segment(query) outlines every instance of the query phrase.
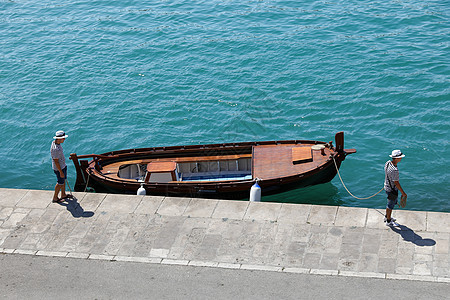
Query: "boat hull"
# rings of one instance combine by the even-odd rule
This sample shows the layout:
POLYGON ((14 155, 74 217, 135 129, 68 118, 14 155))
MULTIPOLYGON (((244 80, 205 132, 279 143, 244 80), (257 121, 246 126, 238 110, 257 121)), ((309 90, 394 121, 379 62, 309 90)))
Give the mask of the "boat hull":
MULTIPOLYGON (((186 197, 211 198, 224 199, 245 199, 249 197, 250 189, 255 182, 251 180, 244 182, 230 182, 224 185, 210 184, 170 184, 144 185, 148 195, 186 197)), ((282 178, 265 181, 258 184, 261 186, 263 196, 275 194, 291 190, 319 184, 330 182, 337 174, 334 164, 329 164, 323 169, 317 172, 313 172, 310 174, 305 174, 300 178, 282 178)), ((117 183, 95 177, 91 177, 89 187, 93 188, 96 192, 111 193, 135 194, 140 186, 140 183, 126 184, 117 183)))
POLYGON ((341 147, 337 151, 338 145, 334 148, 331 142, 328 144, 316 141, 279 141, 210 145, 167 147, 125 150, 106 153, 99 155, 90 155, 94 157, 90 162, 82 161, 80 166, 76 154, 71 155, 77 171, 76 191, 84 191, 91 187, 97 192, 135 194, 142 184, 148 195, 230 199, 245 199, 249 197, 250 189, 257 179, 263 195, 270 195, 290 190, 329 182, 336 176, 337 171, 347 154, 354 153, 355 149, 345 150, 341 147), (137 160, 160 161, 181 160, 185 157, 204 158, 208 155, 216 157, 245 156, 252 156, 252 179, 205 181, 184 181, 156 182, 124 180, 103 174, 113 166, 125 161, 137 160), (321 145, 326 151, 321 154, 313 154, 315 160, 317 155, 319 161, 314 168, 306 168, 292 163, 291 154, 292 148, 310 147, 310 145, 321 145), (289 163, 282 163, 272 157, 288 152, 289 163), (259 157, 256 149, 261 149, 259 157))

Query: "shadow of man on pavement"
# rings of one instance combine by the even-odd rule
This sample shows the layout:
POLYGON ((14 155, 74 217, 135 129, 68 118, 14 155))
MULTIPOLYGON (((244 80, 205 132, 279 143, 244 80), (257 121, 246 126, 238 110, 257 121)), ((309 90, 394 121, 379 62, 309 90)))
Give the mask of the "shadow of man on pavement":
POLYGON ((391 227, 391 230, 401 235, 402 238, 406 241, 411 242, 418 246, 434 246, 436 243, 436 241, 432 239, 428 239, 428 238, 424 239, 419 235, 414 232, 413 230, 408 227, 404 225, 399 224, 399 226, 397 227, 391 227))
POLYGON ((89 211, 85 211, 77 201, 77 198, 73 196, 74 197, 68 198, 66 198, 64 202, 58 204, 62 205, 60 206, 65 206, 67 210, 71 213, 74 218, 81 218, 79 217, 88 218, 94 216, 94 212, 89 211))

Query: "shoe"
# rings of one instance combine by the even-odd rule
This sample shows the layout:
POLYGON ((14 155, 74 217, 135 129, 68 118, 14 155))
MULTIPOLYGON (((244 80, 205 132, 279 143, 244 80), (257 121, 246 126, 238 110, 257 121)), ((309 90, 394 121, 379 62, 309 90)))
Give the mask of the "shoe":
POLYGON ((390 222, 386 222, 386 226, 394 227, 398 227, 400 225, 395 222, 395 219, 392 218, 390 222))
MULTIPOLYGON (((395 218, 391 218, 391 221, 395 222, 397 220, 395 218)), ((387 218, 385 215, 384 220, 384 222, 387 222, 387 218)))

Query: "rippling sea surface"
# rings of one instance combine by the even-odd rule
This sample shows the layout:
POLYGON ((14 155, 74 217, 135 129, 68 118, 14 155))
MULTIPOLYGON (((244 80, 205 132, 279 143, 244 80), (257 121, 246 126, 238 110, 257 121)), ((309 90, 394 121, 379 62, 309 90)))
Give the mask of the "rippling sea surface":
MULTIPOLYGON (((50 144, 56 130, 65 130, 69 136, 63 145, 66 157, 72 152, 87 154, 129 148, 191 144, 265 140, 308 139, 331 141, 337 131, 345 131, 345 147, 358 149, 342 164, 341 175, 349 190, 358 197, 367 197, 381 189, 384 178, 383 167, 392 149, 401 149, 406 155, 399 165, 401 183, 408 195, 407 209, 450 212, 449 163, 450 97, 449 1, 385 1, 146 1, 95 1, 0 0, 0 162, 2 167, 0 187, 53 190, 55 181, 49 153, 50 144)), ((378 208, 385 208, 385 192, 367 200, 356 200, 349 195, 337 177, 330 183, 267 197, 262 200, 378 208)), ((70 183, 75 182, 75 172, 71 161, 67 159, 70 183)))

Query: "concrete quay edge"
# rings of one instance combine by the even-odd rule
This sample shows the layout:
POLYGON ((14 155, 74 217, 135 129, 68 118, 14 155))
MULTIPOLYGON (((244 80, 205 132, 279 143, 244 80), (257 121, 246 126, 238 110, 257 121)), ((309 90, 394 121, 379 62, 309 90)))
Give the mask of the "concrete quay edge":
POLYGON ((268 271, 290 273, 428 281, 450 283, 450 254, 450 213, 397 210, 393 211, 402 227, 400 231, 394 231, 383 224, 383 209, 376 209, 310 205, 184 198, 102 194, 74 193, 77 201, 65 205, 51 204, 52 191, 10 189, 0 189, 0 253, 144 263, 268 271))
POLYGON ((340 276, 357 277, 383 279, 409 280, 416 281, 437 282, 450 283, 450 278, 444 277, 439 277, 415 275, 404 275, 383 273, 342 271, 334 270, 314 269, 292 268, 287 268, 278 266, 258 265, 223 263, 208 261, 191 261, 183 260, 165 259, 153 257, 134 257, 118 256, 100 255, 64 252, 56 252, 36 251, 13 249, 6 249, 0 248, 0 254, 11 254, 30 255, 52 257, 64 257, 69 258, 84 259, 127 262, 140 263, 158 264, 187 266, 245 270, 254 271, 264 271, 303 274, 308 274, 330 276, 340 276))

